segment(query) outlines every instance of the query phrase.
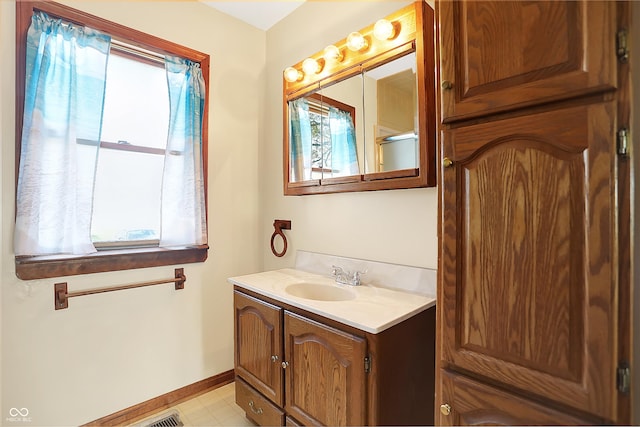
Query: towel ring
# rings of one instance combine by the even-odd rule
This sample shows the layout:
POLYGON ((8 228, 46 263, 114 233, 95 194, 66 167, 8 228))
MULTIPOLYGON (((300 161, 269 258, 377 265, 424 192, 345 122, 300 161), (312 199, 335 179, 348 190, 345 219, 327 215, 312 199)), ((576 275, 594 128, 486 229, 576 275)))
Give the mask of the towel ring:
POLYGON ((282 230, 285 229, 291 230, 291 220, 281 220, 275 219, 273 225, 275 230, 271 237, 270 243, 272 252, 276 257, 280 257, 284 256, 287 250, 288 246, 287 240, 282 230), (281 252, 278 252, 275 248, 274 243, 275 239, 278 234, 282 238, 284 246, 281 252))

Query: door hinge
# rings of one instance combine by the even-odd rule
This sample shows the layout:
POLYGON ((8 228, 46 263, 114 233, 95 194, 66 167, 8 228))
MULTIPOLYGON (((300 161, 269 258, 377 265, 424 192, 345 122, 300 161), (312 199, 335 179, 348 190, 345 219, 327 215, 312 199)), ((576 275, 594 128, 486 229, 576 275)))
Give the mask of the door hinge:
POLYGON ((371 371, 371 360, 370 356, 365 356, 364 361, 364 365, 365 373, 370 373, 371 371))
POLYGON ((629 58, 629 52, 627 42, 627 29, 623 29, 617 32, 616 48, 617 47, 616 51, 619 61, 626 63, 629 58))
POLYGON ((630 380, 631 382, 630 373, 630 367, 626 361, 622 361, 618 366, 617 371, 617 387, 619 392, 624 393, 628 393, 630 389, 630 380))
POLYGON ((627 128, 623 128, 619 129, 617 133, 617 154, 623 157, 628 157, 629 153, 629 133, 627 128))

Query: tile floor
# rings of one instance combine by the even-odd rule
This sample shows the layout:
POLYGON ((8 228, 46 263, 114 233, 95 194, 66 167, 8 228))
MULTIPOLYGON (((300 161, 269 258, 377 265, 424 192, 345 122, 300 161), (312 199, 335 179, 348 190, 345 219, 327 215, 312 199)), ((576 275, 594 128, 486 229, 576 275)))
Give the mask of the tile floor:
POLYGON ((254 426, 254 424, 245 417, 245 413, 235 402, 235 383, 231 383, 208 392, 147 417, 143 420, 135 422, 132 426, 141 426, 146 424, 145 420, 153 419, 173 411, 178 411, 181 420, 185 426, 254 426))

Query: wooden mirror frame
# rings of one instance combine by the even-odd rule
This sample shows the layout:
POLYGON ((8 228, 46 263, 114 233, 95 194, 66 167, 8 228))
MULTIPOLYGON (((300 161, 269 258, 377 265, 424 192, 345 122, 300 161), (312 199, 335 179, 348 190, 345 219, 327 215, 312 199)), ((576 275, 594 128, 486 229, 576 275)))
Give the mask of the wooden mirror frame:
MULTIPOLYGON (((346 48, 346 38, 334 44, 344 56, 341 62, 325 62, 322 50, 309 57, 318 61, 322 67, 321 71, 313 75, 304 75, 299 81, 289 82, 283 77, 283 161, 284 195, 299 195, 428 187, 436 186, 436 168, 435 161, 436 143, 435 54, 434 13, 427 3, 420 0, 397 11, 385 18, 393 23, 396 35, 389 40, 381 41, 373 38, 374 23, 358 31, 369 41, 369 46, 364 51, 352 52, 346 48), (418 101, 417 111, 419 146, 419 168, 407 169, 362 174, 344 177, 291 182, 288 102, 312 93, 318 90, 396 59, 414 51, 416 55, 418 101)), ((302 70, 302 61, 292 66, 297 70, 302 70)))

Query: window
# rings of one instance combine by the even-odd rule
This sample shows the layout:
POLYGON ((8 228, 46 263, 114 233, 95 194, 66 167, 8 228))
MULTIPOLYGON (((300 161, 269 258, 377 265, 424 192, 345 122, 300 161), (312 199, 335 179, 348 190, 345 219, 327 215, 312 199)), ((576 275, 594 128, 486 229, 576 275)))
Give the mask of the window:
POLYGON ((315 180, 356 175, 360 173, 357 159, 355 133, 355 107, 314 92, 306 97, 291 101, 292 107, 290 112, 296 116, 291 121, 291 135, 308 134, 309 147, 304 147, 302 143, 302 137, 292 136, 293 151, 303 155, 296 157, 308 161, 301 164, 292 163, 291 176, 301 176, 308 180, 315 180), (309 151, 308 155, 302 154, 305 150, 309 151), (307 118, 301 120, 300 115, 307 118))
POLYGON ((160 212, 161 186, 170 110, 164 62, 142 61, 138 58, 121 54, 117 46, 112 44, 108 63, 100 146, 96 172, 91 230, 92 241, 97 248, 116 247, 124 245, 158 244, 160 235, 160 212))
MULTIPOLYGON (((351 134, 353 134, 355 127, 355 107, 340 102, 326 96, 315 94, 308 96, 309 112, 309 118, 311 129, 311 138, 312 146, 311 153, 312 179, 319 179, 336 174, 335 176, 346 175, 352 175, 353 171, 341 169, 340 161, 334 162, 332 154, 336 131, 332 131, 332 123, 334 129, 340 124, 336 117, 343 116, 349 124, 351 134)), ((355 135, 353 135, 353 142, 355 145, 355 135)))
MULTIPOLYGON (((17 1, 17 46, 16 159, 17 165, 16 274, 22 279, 31 279, 204 261, 207 255, 206 228, 207 104, 209 56, 175 44, 55 3, 17 1), (33 123, 42 119, 35 113, 22 115, 23 110, 31 111, 32 99, 30 94, 25 108, 25 87, 33 81, 31 74, 25 79, 27 67, 27 32, 34 15, 63 20, 64 32, 80 26, 98 31, 98 37, 107 37, 106 72, 102 86, 97 76, 102 64, 97 58, 93 69, 89 66, 87 85, 78 84, 79 100, 77 125, 39 137, 51 145, 65 148, 36 150, 29 133, 27 146, 22 147, 24 122, 29 132, 33 123), (25 233, 25 227, 31 224, 24 212, 35 212, 38 219, 46 213, 49 202, 25 203, 26 188, 37 193, 59 191, 62 184, 64 189, 61 203, 54 201, 54 210, 63 205, 62 213, 48 217, 64 218, 64 228, 70 222, 74 231, 48 235, 49 229, 60 230, 56 223, 25 233), (25 186, 25 176, 34 175, 41 157, 55 164, 55 171, 73 169, 73 179, 64 178, 60 184, 49 176, 42 176, 25 186), (98 106, 98 131, 85 132, 95 120, 86 111, 98 106), (79 244, 65 241, 79 229, 82 236, 79 244), (175 101, 185 99, 185 94, 195 93, 192 104, 175 101), (67 145, 55 140, 64 131, 67 145), (36 151, 36 162, 26 154, 30 150, 36 151), (86 189, 90 195, 85 203, 82 194, 86 189), (69 199, 71 205, 80 209, 67 209, 69 199), (68 151, 76 161, 68 161, 68 151)), ((90 53, 79 62, 91 62, 101 55, 90 53)), ((50 131, 57 118, 42 126, 50 131)), ((95 52, 102 50, 98 41, 95 52)), ((80 71, 78 82, 84 77, 80 71)))

